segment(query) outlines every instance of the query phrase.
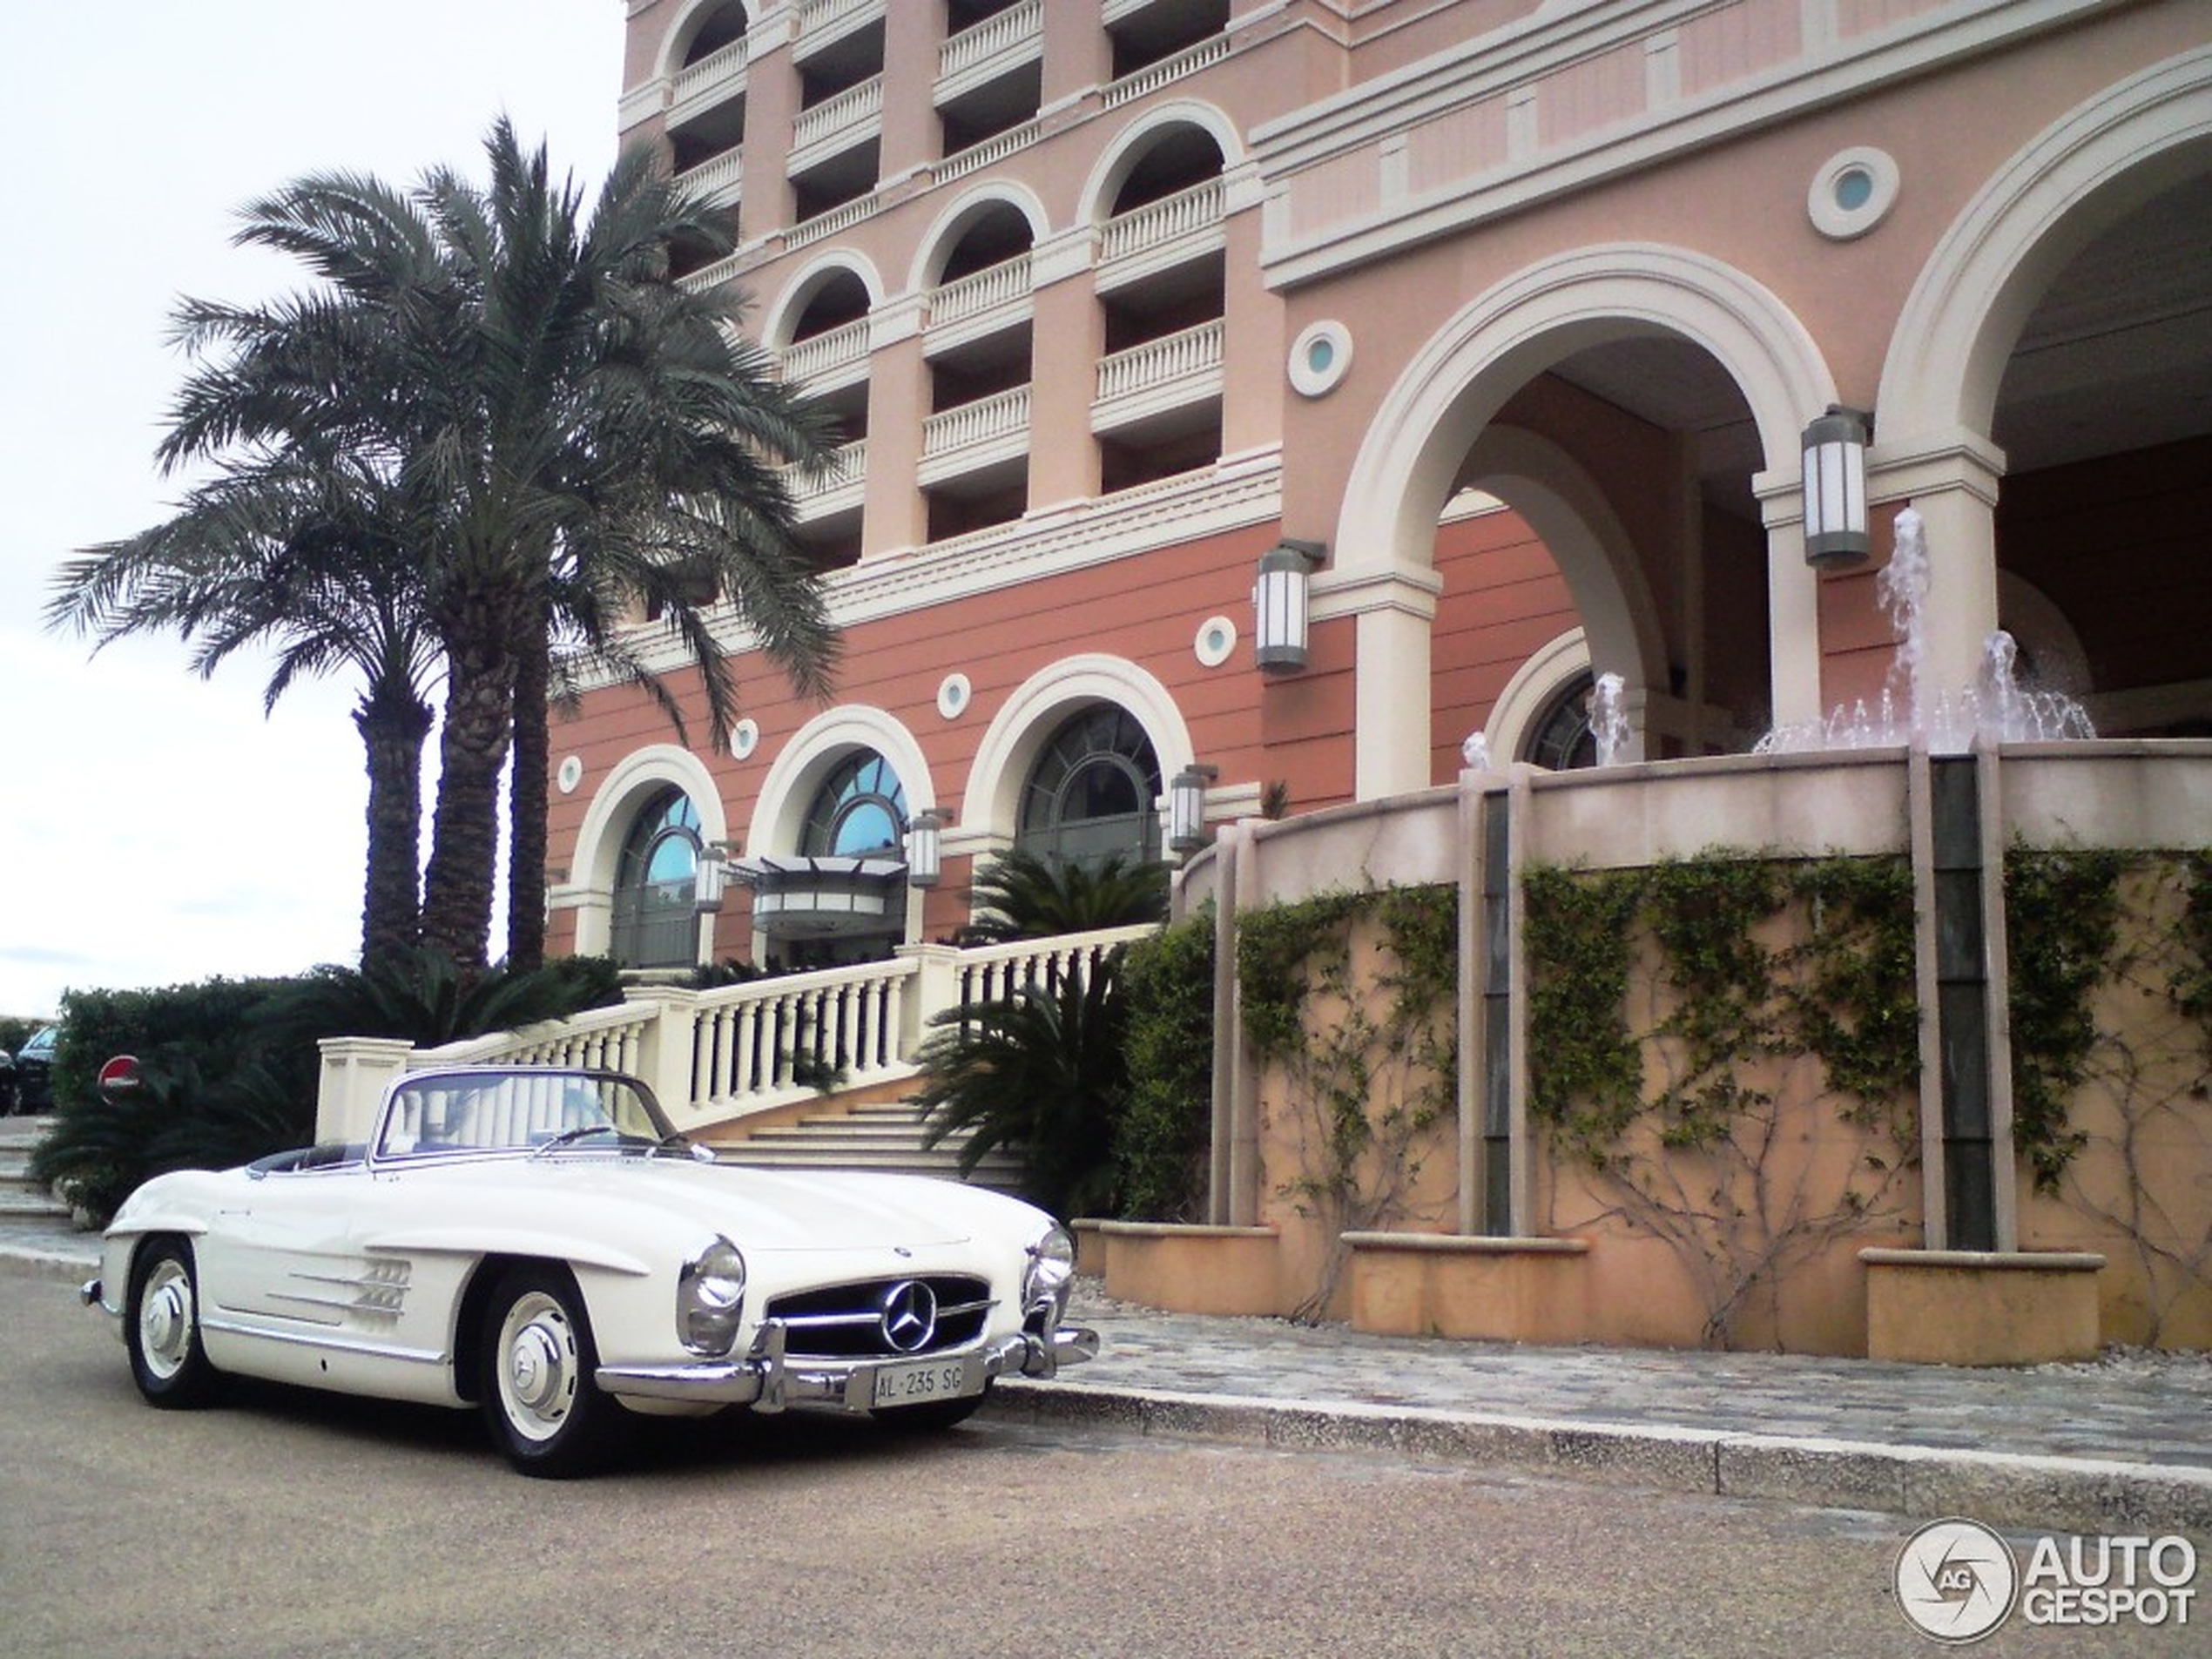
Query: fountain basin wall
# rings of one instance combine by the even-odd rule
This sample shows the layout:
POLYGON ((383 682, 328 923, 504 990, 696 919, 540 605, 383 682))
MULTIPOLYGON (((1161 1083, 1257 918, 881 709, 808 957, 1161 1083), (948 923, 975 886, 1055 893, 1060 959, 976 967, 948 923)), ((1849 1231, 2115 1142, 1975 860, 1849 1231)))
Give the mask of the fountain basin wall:
MULTIPOLYGON (((1945 1093, 1951 1082, 1935 1009, 1956 988, 1939 986, 1928 757, 1895 749, 1659 762, 1555 774, 1532 768, 1464 775, 1456 786, 1226 830, 1178 883, 1180 910, 1214 897, 1228 948, 1240 912, 1335 890, 1397 884, 1456 887, 1460 899, 1456 1113, 1414 1150, 1424 1169, 1401 1212, 1356 1230, 1347 1271, 1325 1312, 1377 1329, 1447 1330, 1531 1340, 1682 1346, 1718 1341, 1817 1352, 1867 1353, 1869 1264, 1859 1253, 1960 1244, 1946 1186, 1945 1093), (1715 1329, 1712 1271, 1665 1221, 1621 1202, 1617 1183, 1564 1150, 1529 1113, 1521 873, 1532 863, 1598 871, 1635 869, 1722 851, 1749 859, 1903 858, 1916 873, 1922 1068, 1919 1094, 1898 1101, 1919 1142, 1871 1209, 1795 1239, 1783 1271, 1715 1329), (1424 1238, 1501 1239, 1477 1248, 1421 1244, 1424 1238), (1487 870, 1502 839, 1509 872, 1487 870)), ((2084 1285, 2092 1281, 2101 1340, 2212 1346, 2212 1034, 2165 996, 2120 973, 2090 999, 2103 1062, 2067 1101, 2069 1127, 2086 1139, 2047 1190, 2002 1132, 1986 1184, 1993 1258, 2048 1252, 2102 1256, 2102 1269, 2064 1276, 2061 1347, 2078 1347, 2084 1285)), ((2212 843, 2212 743, 2099 742, 2008 745, 1977 754, 1986 941, 1987 1089, 2001 1124, 2011 1104, 2008 982, 2000 875, 2007 849, 2116 850, 2135 856, 2115 960, 2135 960, 2148 940, 2172 958, 2188 853, 2212 843)), ((1298 1304, 1340 1244, 1300 1190, 1308 1171, 1285 1079, 1232 1036, 1217 1051, 1213 1224, 1274 1231, 1283 1303, 1298 1304)), ((1811 1193, 1812 1205, 1837 1203, 1870 1147, 1817 1079, 1747 1055, 1737 1080, 1780 1098, 1793 1127, 1766 1156, 1762 1193, 1737 1187, 1727 1201, 1739 1209, 1811 1193)), ((1652 1139, 1634 1152, 1685 1193, 1715 1173, 1652 1139)), ((1993 1267, 1993 1297, 2015 1297, 2038 1276, 1993 1267)), ((1203 1249, 1177 1269, 1196 1299, 1209 1279, 1203 1249)), ((1174 1280, 1156 1281, 1150 1299, 1181 1306, 1174 1280)), ((1973 1278, 1962 1269, 1940 1279, 1954 1302, 1973 1278)), ((1236 1031, 1233 983, 1219 1022, 1236 1031)))

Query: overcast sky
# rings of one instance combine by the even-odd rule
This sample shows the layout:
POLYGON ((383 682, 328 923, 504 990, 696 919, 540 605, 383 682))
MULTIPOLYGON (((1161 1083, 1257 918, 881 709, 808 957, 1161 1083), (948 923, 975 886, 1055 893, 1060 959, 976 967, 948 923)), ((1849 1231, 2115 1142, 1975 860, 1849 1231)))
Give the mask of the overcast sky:
POLYGON ((296 688, 264 718, 265 662, 237 660, 202 684, 174 640, 136 642, 90 657, 86 641, 44 633, 40 618, 57 567, 76 548, 132 534, 163 518, 179 487, 157 475, 151 456, 185 366, 165 341, 178 295, 250 300, 299 285, 285 261, 229 246, 239 206, 302 172, 348 168, 406 182, 442 161, 481 178, 481 137, 501 110, 590 187, 612 164, 624 0, 51 0, 0 6, 0 132, 8 161, 0 198, 9 246, 0 281, 0 1015, 50 1015, 66 988, 165 985, 224 976, 288 974, 357 955, 364 850, 362 752, 347 715, 355 688, 341 681, 296 688))

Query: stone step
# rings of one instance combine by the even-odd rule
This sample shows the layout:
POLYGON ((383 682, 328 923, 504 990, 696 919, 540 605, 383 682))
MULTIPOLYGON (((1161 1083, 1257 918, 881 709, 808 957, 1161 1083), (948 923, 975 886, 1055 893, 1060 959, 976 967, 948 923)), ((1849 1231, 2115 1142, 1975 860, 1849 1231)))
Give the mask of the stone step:
POLYGON ((71 1213, 69 1207, 44 1192, 10 1187, 0 1187, 0 1229, 13 1224, 48 1224, 57 1219, 66 1221, 71 1213))

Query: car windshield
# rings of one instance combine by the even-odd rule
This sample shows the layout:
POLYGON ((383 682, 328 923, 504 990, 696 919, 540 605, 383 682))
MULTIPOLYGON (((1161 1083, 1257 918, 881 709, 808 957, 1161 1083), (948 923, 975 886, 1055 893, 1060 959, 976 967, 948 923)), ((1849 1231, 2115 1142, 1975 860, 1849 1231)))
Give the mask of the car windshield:
POLYGON ((601 1149, 658 1145, 671 1133, 647 1095, 631 1079, 609 1074, 520 1069, 512 1071, 426 1074, 399 1084, 388 1104, 375 1151, 381 1157, 506 1150, 541 1150, 562 1145, 601 1149))

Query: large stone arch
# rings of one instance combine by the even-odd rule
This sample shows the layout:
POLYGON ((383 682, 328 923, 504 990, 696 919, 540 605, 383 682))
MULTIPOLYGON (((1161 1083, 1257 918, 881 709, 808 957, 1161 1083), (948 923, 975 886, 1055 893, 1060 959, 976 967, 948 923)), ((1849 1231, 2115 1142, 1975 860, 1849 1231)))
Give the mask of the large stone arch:
POLYGON ((912 813, 936 806, 937 798, 927 760, 917 739, 905 724, 879 708, 857 705, 830 710, 804 724, 781 748, 761 784, 747 832, 746 850, 758 854, 793 852, 815 791, 835 764, 856 750, 872 750, 888 761, 898 776, 912 813))
MULTIPOLYGON (((1507 398, 1543 371, 1582 350, 1637 337, 1674 337, 1703 348, 1730 376, 1749 404, 1769 477, 1794 489, 1804 422, 1837 399, 1834 379, 1809 330, 1771 291, 1731 266, 1689 250, 1655 244, 1616 244, 1575 249, 1514 273, 1463 307, 1408 363, 1376 411, 1349 473, 1336 530, 1330 589, 1361 596, 1343 606, 1359 616, 1357 693, 1362 714, 1355 791, 1364 799, 1423 786, 1427 781, 1428 601, 1436 518, 1472 452, 1507 398), (1419 714, 1369 726, 1366 712, 1413 708, 1419 714)), ((1815 584, 1792 544, 1770 559, 1776 710, 1816 704, 1815 584)), ((1639 656, 1649 685, 1653 664, 1639 656)), ((1778 522, 1797 522, 1785 506, 1778 522)))
POLYGON ((961 813, 961 841, 1002 846, 1012 843, 1016 830, 1021 792, 1031 766, 1061 718, 1078 707, 1096 703, 1116 704, 1137 721, 1151 744, 1165 779, 1197 759, 1187 725, 1167 687, 1148 671, 1128 660, 1103 654, 1086 654, 1062 660, 1030 677, 998 709, 985 732, 971 769, 961 813))
POLYGON ((2149 199, 2212 164, 2212 46, 2168 60, 2117 84, 2047 129, 1995 173, 1939 242, 1901 311, 1879 384, 1877 440, 1883 451, 1910 449, 1965 431, 1986 440, 2006 365, 2028 315, 2054 278, 2082 249, 2149 199))
POLYGON ((1625 526, 1592 475, 1573 455, 1552 440, 1518 428, 1494 424, 1485 428, 1462 463, 1461 479, 1505 500, 1541 539, 1576 597, 1592 671, 1619 672, 1630 685, 1665 685, 1667 660, 1656 605, 1625 526))
POLYGON ((671 785, 686 793, 699 813, 701 840, 710 843, 728 840, 728 823, 719 789, 706 764, 690 750, 674 744, 657 744, 632 752, 617 763, 594 793, 579 831, 572 862, 569 902, 577 910, 576 954, 604 954, 611 946, 612 898, 623 842, 644 799, 671 785))
POLYGON ((2052 125, 1994 172, 1936 245, 1901 310, 1879 383, 1874 446, 1869 453, 1869 499, 1912 501, 1935 553, 1925 613, 1934 620, 1923 671, 1939 687, 1967 685, 1979 668, 1984 640, 2000 617, 1994 516, 2005 461, 1990 437, 2001 381, 2021 333, 2040 299, 2075 256, 2155 196, 2212 165, 2212 46, 2177 56, 2119 82, 2052 125))
POLYGON ((779 351, 789 346, 799 316, 825 281, 836 275, 848 273, 858 277, 867 292, 872 310, 881 306, 887 297, 882 280, 873 263, 863 254, 846 248, 828 251, 806 264, 785 286, 765 314, 760 337, 765 344, 779 351))
POLYGON ((1009 179, 991 179, 963 192, 939 212, 920 241, 908 277, 908 292, 924 294, 935 287, 953 249, 968 222, 980 212, 995 205, 1010 206, 1025 219, 1030 228, 1033 245, 1043 242, 1050 233, 1050 217, 1041 198, 1027 185, 1009 179))
POLYGON ((1196 128, 1212 138, 1222 153, 1224 175, 1237 171, 1245 161, 1247 152, 1236 123, 1217 106, 1197 99, 1177 98, 1150 108, 1116 135, 1095 164, 1082 189, 1076 217, 1077 225, 1101 225, 1110 216, 1112 204, 1130 174, 1162 132, 1178 127, 1196 128))

